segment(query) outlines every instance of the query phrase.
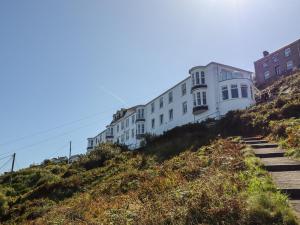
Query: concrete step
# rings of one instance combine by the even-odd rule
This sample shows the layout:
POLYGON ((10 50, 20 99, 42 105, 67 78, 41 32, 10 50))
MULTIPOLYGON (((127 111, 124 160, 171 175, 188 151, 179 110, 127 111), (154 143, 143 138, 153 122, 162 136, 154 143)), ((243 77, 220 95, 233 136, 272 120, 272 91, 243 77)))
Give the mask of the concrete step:
POLYGON ((244 141, 249 141, 254 140, 252 141, 256 140, 260 140, 263 138, 260 136, 256 136, 254 137, 245 137, 241 139, 244 141))
POLYGON ((300 220, 300 200, 290 200, 290 204, 294 210, 295 214, 298 219, 299 222, 300 220))
POLYGON ((261 144, 251 144, 251 147, 255 149, 260 148, 277 148, 278 146, 278 144, 272 143, 263 143, 261 144))
POLYGON ((269 142, 266 140, 261 139, 263 140, 254 140, 242 141, 246 144, 251 144, 249 145, 254 144, 265 144, 269 142))
POLYGON ((274 172, 293 171, 300 171, 300 162, 286 158, 287 157, 276 157, 272 158, 261 158, 261 160, 263 164, 265 169, 270 172, 274 172))
POLYGON ((280 157, 284 157, 284 155, 285 151, 280 149, 274 148, 256 148, 258 149, 253 149, 254 152, 257 157, 262 158, 269 158, 280 157))
POLYGON ((285 193, 292 199, 296 199, 300 200, 300 171, 286 171, 282 172, 271 172, 271 177, 272 175, 273 180, 277 186, 281 191, 285 193))

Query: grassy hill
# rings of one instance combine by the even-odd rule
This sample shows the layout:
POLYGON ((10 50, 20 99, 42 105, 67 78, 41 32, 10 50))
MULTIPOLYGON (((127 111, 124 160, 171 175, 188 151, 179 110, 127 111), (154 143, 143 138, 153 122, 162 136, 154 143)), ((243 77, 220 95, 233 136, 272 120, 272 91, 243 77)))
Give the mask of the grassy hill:
POLYGON ((147 137, 147 145, 138 151, 131 152, 120 146, 103 144, 77 162, 70 165, 47 162, 41 165, 23 169, 13 174, 13 181, 10 186, 10 175, 0 176, 0 223, 5 224, 150 224, 258 224, 297 224, 288 204, 286 196, 278 192, 267 173, 262 169, 258 160, 253 156, 252 152, 235 139, 227 137, 241 135, 263 135, 278 141, 289 150, 288 155, 296 158, 300 156, 300 73, 276 82, 269 90, 272 100, 242 111, 231 112, 219 121, 208 121, 176 128, 159 137, 147 137))

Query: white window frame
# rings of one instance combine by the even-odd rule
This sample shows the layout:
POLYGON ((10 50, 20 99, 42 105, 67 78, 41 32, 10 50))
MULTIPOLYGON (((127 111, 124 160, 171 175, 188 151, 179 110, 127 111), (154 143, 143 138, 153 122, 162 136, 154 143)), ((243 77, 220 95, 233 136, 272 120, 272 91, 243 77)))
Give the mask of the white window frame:
POLYGON ((155 121, 154 117, 151 121, 151 128, 154 129, 155 129, 155 121))
POLYGON ((205 72, 203 71, 201 71, 201 84, 205 84, 206 83, 205 80, 205 72))
POLYGON ((236 99, 234 98, 239 98, 239 96, 238 85, 236 84, 231 84, 230 88, 231 92, 231 98, 236 99), (238 96, 233 96, 233 91, 236 91, 237 95, 238 96))
POLYGON ((160 109, 164 107, 164 103, 163 98, 162 96, 159 100, 159 105, 160 109))
POLYGON ((270 70, 269 72, 268 70, 264 72, 264 79, 267 80, 270 78, 270 70))
POLYGON ((293 62, 294 61, 290 60, 286 63, 287 69, 288 70, 292 70, 294 66, 293 63, 293 62))
POLYGON ((163 125, 164 121, 164 114, 160 114, 159 119, 160 117, 160 125, 163 125))
POLYGON ((182 110, 184 116, 187 112, 187 101, 186 101, 182 103, 182 110))
POLYGON ((152 102, 151 105, 151 113, 153 114, 155 111, 155 102, 152 102))
POLYGON ((224 101, 229 99, 229 93, 228 86, 226 85, 221 87, 222 96, 222 100, 224 101), (224 95, 226 92, 227 96, 224 95), (227 98, 224 98, 225 97, 227 98))
POLYGON ((286 48, 284 52, 285 56, 285 57, 289 57, 291 54, 291 50, 289 46, 288 48, 286 48))
POLYGON ((174 117, 174 111, 175 110, 171 109, 169 111, 169 121, 172 121, 174 117))
POLYGON ((184 82, 181 86, 181 90, 182 96, 185 96, 187 92, 186 82, 185 84, 184 82))
POLYGON ((249 96, 248 89, 248 85, 246 84, 241 84, 241 97, 244 98, 248 98, 249 96), (246 92, 243 91, 247 90, 246 91, 246 92), (245 94, 247 95, 244 95, 245 94))
POLYGON ((171 90, 168 94, 168 98, 169 104, 173 102, 173 93, 171 90))

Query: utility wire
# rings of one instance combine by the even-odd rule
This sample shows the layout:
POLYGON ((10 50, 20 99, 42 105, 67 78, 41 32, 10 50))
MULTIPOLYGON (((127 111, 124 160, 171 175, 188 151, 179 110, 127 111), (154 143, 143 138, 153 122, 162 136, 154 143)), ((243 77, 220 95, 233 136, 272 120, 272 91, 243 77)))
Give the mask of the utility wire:
POLYGON ((8 156, 0 158, 0 161, 7 158, 11 157, 11 155, 8 155, 8 156))
POLYGON ((0 146, 9 145, 9 144, 17 142, 25 139, 49 132, 66 126, 85 120, 92 118, 96 116, 100 116, 98 115, 104 113, 111 111, 113 109, 109 109, 109 110, 102 111, 94 114, 92 114, 88 116, 81 118, 80 119, 65 123, 48 129, 39 131, 35 133, 28 135, 27 135, 13 139, 7 141, 2 143, 0 143, 0 146))
MULTIPOLYGON (((33 147, 42 143, 50 141, 50 140, 58 138, 64 136, 68 134, 76 131, 83 128, 88 127, 92 125, 97 125, 97 121, 92 123, 91 123, 87 125, 76 128, 71 130, 67 132, 62 133, 58 135, 54 136, 51 137, 35 143, 25 146, 18 148, 12 151, 14 152, 21 151, 25 149, 33 147)), ((12 152, 6 152, 8 153, 4 153, 4 154, 8 154, 12 152)))
POLYGON ((0 168, 0 170, 4 168, 12 159, 9 159, 8 161, 3 164, 0 168))

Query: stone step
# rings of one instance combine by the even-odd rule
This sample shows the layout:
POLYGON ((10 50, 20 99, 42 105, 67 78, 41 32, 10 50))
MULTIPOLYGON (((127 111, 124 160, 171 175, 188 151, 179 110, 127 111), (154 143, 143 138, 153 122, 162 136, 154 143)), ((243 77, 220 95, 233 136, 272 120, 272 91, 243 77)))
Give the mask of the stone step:
POLYGON ((261 158, 261 160, 263 164, 265 169, 270 172, 291 171, 296 171, 300 170, 300 162, 286 158, 287 157, 276 157, 272 158, 261 158))
POLYGON ((277 148, 278 146, 278 144, 270 143, 263 143, 261 144, 251 144, 251 147, 255 149, 260 148, 277 148))
POLYGON ((249 145, 254 144, 264 144, 268 143, 268 141, 261 139, 263 140, 256 140, 242 141, 246 144, 251 144, 249 145))
POLYGON ((252 141, 256 140, 260 140, 263 138, 260 136, 256 136, 254 137, 245 137, 241 139, 244 141, 249 141, 254 140, 252 141))
POLYGON ((294 210, 295 214, 299 221, 300 221, 300 200, 290 200, 290 204, 294 210))
POLYGON ((285 193, 292 199, 296 199, 300 200, 300 171, 286 171, 282 172, 271 172, 271 177, 272 175, 273 180, 277 186, 281 191, 285 193))
POLYGON ((253 149, 254 152, 257 157, 262 158, 269 158, 280 157, 284 157, 284 155, 285 151, 280 149, 274 148, 256 148, 258 149, 253 149))

